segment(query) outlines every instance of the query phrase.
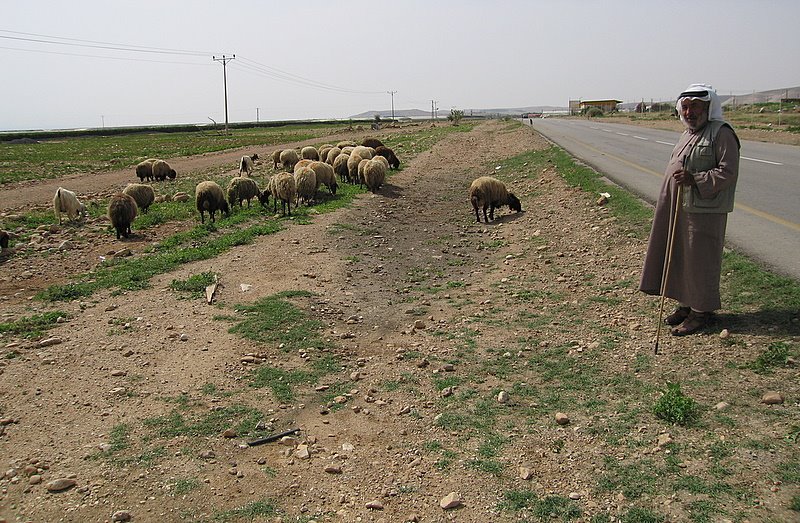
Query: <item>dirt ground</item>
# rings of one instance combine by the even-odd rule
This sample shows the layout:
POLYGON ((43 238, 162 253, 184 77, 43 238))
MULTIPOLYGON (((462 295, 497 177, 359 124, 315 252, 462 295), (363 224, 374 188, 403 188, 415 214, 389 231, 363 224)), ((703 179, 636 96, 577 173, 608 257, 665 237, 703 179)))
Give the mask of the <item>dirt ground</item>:
MULTIPOLYGON (((606 422, 575 411, 568 425, 555 424, 552 412, 512 387, 548 387, 529 365, 531 355, 565 344, 573 361, 595 356, 616 372, 629 372, 653 349, 656 303, 622 282, 636 281, 646 243, 623 230, 593 196, 568 187, 552 166, 527 176, 512 174, 508 183, 522 200, 523 214, 501 209, 494 224, 477 223, 466 198, 468 184, 477 176, 503 172, 502 160, 549 144, 530 130, 491 120, 466 133, 453 133, 394 173, 378 194, 363 195, 349 208, 314 217, 310 225, 290 224, 285 230, 153 279, 151 289, 114 295, 102 291, 88 299, 59 305, 70 317, 46 335, 62 342, 48 346, 7 336, 0 339, 0 460, 0 521, 110 521, 123 510, 135 521, 250 521, 248 514, 232 512, 265 499, 274 500, 278 513, 254 521, 472 522, 521 521, 522 514, 497 509, 505 491, 528 489, 539 495, 570 497, 582 507, 581 522, 599 514, 621 515, 634 504, 619 492, 598 492, 595 484, 607 455, 622 461, 660 452, 656 440, 665 432, 689 446, 702 443, 689 431, 642 418, 629 435, 645 443, 639 448, 609 446, 594 429, 606 422), (217 318, 242 305, 282 291, 311 290, 313 297, 298 299, 299 306, 322 321, 342 368, 313 386, 299 387, 297 401, 279 404, 269 390, 247 387, 255 353, 266 364, 287 369, 303 368, 309 355, 257 344, 228 332, 231 323, 217 318), (250 447, 237 434, 156 438, 162 453, 147 462, 114 463, 97 455, 111 450, 113 427, 130 426, 129 452, 151 449, 144 420, 171 413, 178 397, 188 400, 196 411, 211 412, 236 403, 259 408, 274 431, 299 428, 295 441, 250 447), (528 425, 509 423, 499 460, 507 467, 498 475, 465 466, 480 442, 436 424, 453 406, 436 382, 451 375, 462 380, 454 389, 473 389, 496 404, 499 390, 511 391, 507 415, 513 420, 523 408, 534 413, 528 425), (218 274, 222 283, 214 304, 180 298, 167 288, 171 281, 208 271, 218 274), (617 331, 614 346, 603 352, 598 326, 617 331), (458 450, 455 464, 443 468, 437 446, 458 450), (74 487, 50 494, 45 485, 56 479, 74 479, 74 487), (454 491, 463 499, 459 508, 444 510, 439 501, 454 491), (497 359, 516 376, 513 380, 481 365, 497 359), (543 323, 515 321, 523 311, 531 317, 552 313, 555 318, 543 323), (320 399, 327 387, 348 386, 333 402, 320 399), (465 335, 476 341, 472 358, 462 356, 465 335), (521 478, 520 467, 531 467, 533 478, 521 478)), ((9 257, 0 263, 0 304, 4 322, 47 309, 31 297, 39 290, 95 267, 99 257, 127 246, 138 257, 148 245, 182 228, 174 223, 124 242, 116 241, 102 222, 54 229, 45 240, 54 245, 76 237, 81 245, 54 265, 45 258, 9 257)), ((652 385, 713 375, 715 385, 693 391, 708 405, 722 401, 754 409, 760 398, 741 395, 742 373, 726 370, 726 363, 747 361, 785 333, 741 332, 736 346, 721 345, 717 330, 704 336, 662 340, 664 355, 635 377, 652 385)), ((796 514, 786 508, 797 487, 774 487, 766 470, 783 457, 753 449, 747 459, 765 465, 736 471, 757 502, 743 521, 787 521, 796 514)), ((58 181, 0 189, 3 212, 16 213, 50 197, 58 181)), ((781 427, 798 416, 799 381, 746 375, 748 391, 777 388, 788 398, 781 427)), ((102 194, 132 178, 130 170, 71 178, 70 188, 102 194)), ((661 493, 644 501, 674 521, 685 521, 692 494, 661 493)), ((224 168, 243 153, 238 151, 172 161, 179 173, 224 168)), ((780 433, 743 415, 735 428, 720 429, 719 438, 780 433)), ((703 457, 685 457, 682 466, 702 467, 703 457)))

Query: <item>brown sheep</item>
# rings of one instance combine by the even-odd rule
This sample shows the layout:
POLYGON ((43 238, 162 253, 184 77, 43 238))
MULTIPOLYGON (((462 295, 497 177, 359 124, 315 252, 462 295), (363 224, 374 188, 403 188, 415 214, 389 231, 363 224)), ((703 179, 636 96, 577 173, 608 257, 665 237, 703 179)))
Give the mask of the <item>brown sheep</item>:
POLYGON ((107 214, 113 227, 116 229, 116 237, 118 240, 122 237, 128 238, 131 233, 131 225, 138 213, 138 208, 136 202, 132 196, 122 193, 117 193, 111 197, 107 210, 107 214))
POLYGON ((479 207, 483 208, 484 222, 488 223, 489 219, 494 220, 494 209, 506 205, 516 212, 522 212, 520 200, 512 193, 508 191, 505 185, 501 181, 489 176, 482 176, 473 181, 469 189, 469 198, 475 212, 477 222, 480 222, 479 207), (487 219, 487 208, 489 208, 489 216, 487 219))

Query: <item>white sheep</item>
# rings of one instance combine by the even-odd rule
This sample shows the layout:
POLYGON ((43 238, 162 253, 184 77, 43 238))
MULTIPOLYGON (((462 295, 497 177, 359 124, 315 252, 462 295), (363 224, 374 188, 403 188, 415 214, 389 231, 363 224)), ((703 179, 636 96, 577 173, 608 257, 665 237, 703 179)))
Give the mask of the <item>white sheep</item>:
POLYGON ((359 180, 358 173, 358 166, 361 161, 365 159, 360 156, 360 155, 353 153, 349 155, 347 162, 348 176, 351 183, 355 183, 359 180))
POLYGON ((282 204, 282 214, 287 215, 287 205, 288 207, 288 215, 291 216, 291 204, 296 198, 297 192, 295 179, 293 174, 285 172, 274 175, 272 182, 273 194, 276 206, 278 198, 280 199, 282 204))
POLYGON ((475 212, 477 222, 481 222, 478 209, 482 206, 484 218, 484 222, 488 223, 489 219, 494 220, 494 209, 506 205, 516 212, 522 212, 520 200, 512 193, 508 191, 504 183, 492 177, 486 176, 482 176, 473 181, 469 189, 469 198, 475 212), (487 219, 487 207, 490 211, 487 219))
POLYGON ((241 207, 245 199, 248 204, 248 209, 250 206, 250 200, 253 198, 257 198, 261 201, 261 193, 256 182, 252 179, 247 177, 234 177, 230 180, 227 191, 228 200, 231 206, 232 206, 238 203, 241 207))
POLYGON ((116 237, 118 240, 122 237, 128 238, 131 233, 131 225, 138 213, 138 208, 136 202, 132 196, 122 193, 117 193, 112 196, 108 204, 107 215, 116 231, 116 237))
POLYGON ((286 149, 281 152, 279 156, 280 162, 285 170, 288 172, 293 172, 295 164, 299 161, 298 153, 293 149, 286 149))
POLYGON ((335 195, 338 187, 333 167, 323 162, 317 161, 311 163, 309 167, 316 173, 316 184, 317 188, 323 184, 328 188, 331 194, 335 195))
POLYGON ((323 144, 325 145, 320 146, 318 150, 319 152, 319 161, 325 162, 327 159, 327 155, 329 151, 333 148, 333 145, 327 144, 323 144))
POLYGON ((66 189, 59 187, 56 192, 53 199, 53 206, 55 217, 58 221, 60 226, 62 223, 61 213, 66 213, 71 222, 84 217, 86 214, 86 208, 84 204, 79 201, 75 193, 66 189))
POLYGON ((195 191, 196 207, 201 216, 201 223, 204 223, 204 211, 208 212, 210 216, 211 222, 215 222, 215 211, 222 211, 226 216, 230 213, 228 203, 225 199, 222 189, 215 181, 203 181, 197 184, 195 191))
POLYGON ((141 162, 136 166, 135 171, 137 176, 140 180, 140 182, 149 181, 153 181, 153 164, 157 159, 150 158, 141 162))
POLYGON ((297 197, 297 205, 299 205, 302 199, 308 206, 313 201, 316 195, 317 184, 315 171, 309 167, 303 167, 294 173, 297 197))
POLYGON ((336 146, 342 149, 345 147, 354 147, 357 145, 354 141, 350 140, 345 140, 338 142, 336 146))
POLYGON ((155 193, 151 185, 144 184, 132 183, 127 185, 123 191, 123 193, 131 196, 136 201, 137 207, 141 210, 143 214, 146 214, 150 205, 155 202, 155 193))
POLYGON ((374 155, 374 149, 368 147, 362 146, 356 146, 353 150, 351 154, 357 154, 363 158, 361 159, 371 159, 374 155))
POLYGON ((333 164, 334 171, 344 183, 350 181, 348 166, 349 155, 342 153, 335 157, 333 164))
POLYGON ((306 146, 301 149, 300 157, 303 159, 319 160, 319 152, 315 147, 311 146, 306 146))
POLYGON ((294 165, 293 172, 295 173, 301 168, 305 167, 309 167, 310 165, 314 160, 306 159, 301 159, 294 165))
POLYGON ((249 156, 246 155, 241 158, 239 165, 239 176, 246 176, 254 170, 255 165, 255 161, 258 160, 258 154, 254 154, 249 156))
POLYGON ((373 159, 367 161, 363 169, 363 180, 371 192, 375 193, 385 181, 386 173, 388 169, 388 165, 384 161, 373 159))
POLYGON ((325 162, 332 165, 337 157, 341 154, 342 150, 337 147, 332 147, 327 153, 325 158, 325 162))

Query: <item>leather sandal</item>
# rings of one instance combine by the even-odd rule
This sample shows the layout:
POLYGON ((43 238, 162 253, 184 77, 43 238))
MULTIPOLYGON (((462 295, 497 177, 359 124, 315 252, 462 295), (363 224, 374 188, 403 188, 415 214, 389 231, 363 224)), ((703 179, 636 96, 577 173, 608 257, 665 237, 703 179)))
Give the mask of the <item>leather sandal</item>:
POLYGON ((713 316, 713 312, 696 312, 690 310, 689 314, 681 324, 671 330, 672 335, 677 336, 684 336, 693 334, 699 331, 709 325, 713 316))
POLYGON ((663 320, 667 325, 674 326, 681 324, 684 320, 688 317, 691 310, 689 306, 679 306, 669 315, 663 320))

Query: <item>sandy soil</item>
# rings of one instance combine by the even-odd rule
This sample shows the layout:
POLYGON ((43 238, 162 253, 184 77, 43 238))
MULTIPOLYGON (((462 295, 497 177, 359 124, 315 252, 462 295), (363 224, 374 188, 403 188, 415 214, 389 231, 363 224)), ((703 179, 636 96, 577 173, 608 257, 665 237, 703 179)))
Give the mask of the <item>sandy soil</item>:
MULTIPOLYGON (((614 456, 620 463, 650 455, 664 431, 685 445, 702 445, 702 435, 654 421, 641 398, 642 418, 627 435, 643 444, 611 446, 600 436, 609 420, 588 415, 576 406, 566 427, 554 423, 552 408, 521 391, 554 388, 530 362, 535 355, 566 345, 573 366, 593 357, 606 368, 657 388, 666 379, 699 381, 698 374, 714 376, 714 385, 696 385, 691 391, 710 405, 722 400, 752 408, 760 398, 740 395, 742 376, 724 365, 750 360, 770 342, 796 333, 741 332, 733 349, 714 334, 661 341, 665 356, 651 360, 656 304, 624 282, 636 281, 646 243, 629 235, 592 196, 567 186, 554 168, 512 174, 509 183, 523 201, 523 214, 500 210, 494 224, 477 223, 465 197, 469 183, 518 153, 548 145, 532 131, 492 120, 467 133, 454 133, 404 165, 376 195, 364 195, 350 208, 314 217, 310 225, 292 224, 279 233, 153 279, 151 289, 114 295, 102 291, 89 299, 60 305, 69 319, 46 335, 62 341, 52 346, 3 335, 0 369, 0 465, 0 521, 108 521, 120 510, 141 521, 250 521, 229 511, 266 499, 273 500, 278 513, 255 521, 473 522, 520 521, 525 514, 498 510, 505 491, 530 489, 539 496, 572 496, 583 510, 582 522, 599 513, 620 514, 635 505, 649 505, 683 522, 693 495, 666 493, 634 502, 617 493, 595 489, 605 456, 614 456), (250 372, 259 365, 300 370, 320 354, 315 346, 296 354, 246 340, 228 332, 234 307, 284 291, 309 290, 314 295, 293 301, 321 321, 341 369, 313 385, 297 386, 298 400, 279 404, 269 390, 248 387, 250 372), (198 417, 236 404, 258 408, 274 432, 299 427, 295 442, 247 447, 245 437, 235 434, 157 436, 145 421, 177 412, 198 417), (494 431, 503 436, 500 474, 467 467, 483 440, 438 422, 457 408, 461 391, 483 396, 500 410, 494 431), (223 285, 214 304, 180 298, 168 288, 169 282, 206 271, 217 273, 223 285), (74 479, 75 487, 51 494, 44 487, 55 479, 74 479), (442 510, 439 501, 453 491, 464 501, 458 509, 442 510), (112 448, 114 428, 128 427, 125 450, 112 448), (455 451, 454 463, 445 468, 441 448, 455 451), (335 400, 324 399, 327 388, 343 388, 335 400), (510 391, 510 400, 497 404, 499 390, 510 391), (532 478, 520 478, 520 466, 533 469, 532 478), (452 378, 454 386, 443 390, 439 382, 452 378), (647 370, 630 372, 647 359, 647 370), (254 353, 263 363, 248 363, 254 353)), ((46 286, 93 268, 99 256, 127 246, 139 257, 147 245, 182 228, 174 223, 126 242, 116 242, 102 223, 54 229, 49 242, 79 237, 83 246, 53 264, 45 258, 9 257, 0 266, 0 292, 4 322, 48 308, 29 297, 46 286)), ((759 501, 752 520, 788 521, 792 487, 774 489, 767 473, 742 467, 737 476, 759 501)), ((719 438, 780 432, 799 411, 794 399, 771 429, 743 416, 735 428, 719 428, 719 438)), ((2 191, 7 212, 17 212, 53 191, 53 183, 2 191)), ((181 173, 233 165, 240 151, 173 161, 181 173)), ((102 192, 130 178, 130 171, 74 178, 70 185, 102 192)), ((749 391, 774 386, 791 399, 800 397, 799 381, 745 375, 749 391)), ((785 456, 750 450, 765 468, 785 456)), ((687 450, 682 463, 691 470, 707 466, 687 450)))

